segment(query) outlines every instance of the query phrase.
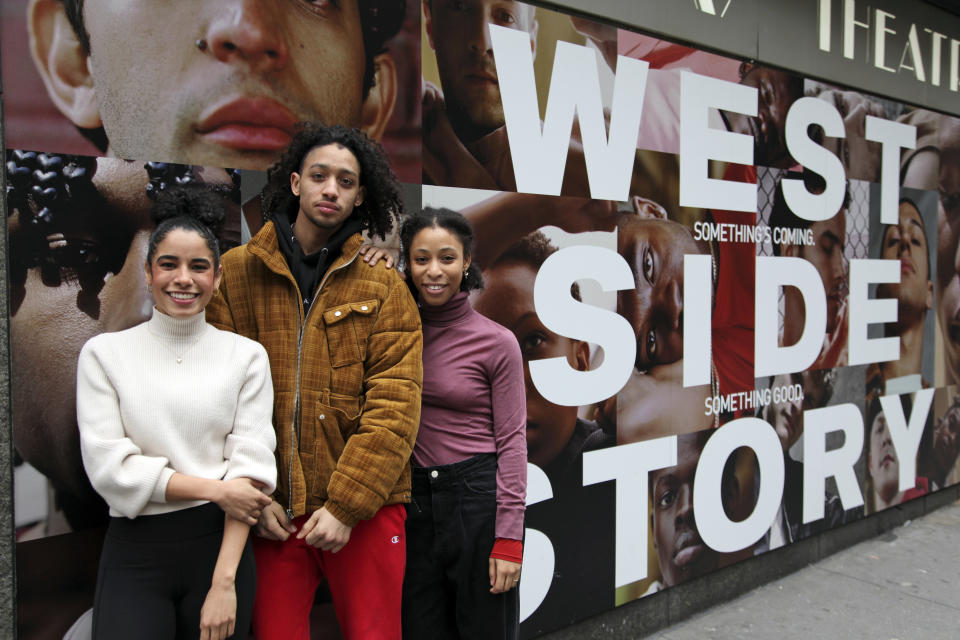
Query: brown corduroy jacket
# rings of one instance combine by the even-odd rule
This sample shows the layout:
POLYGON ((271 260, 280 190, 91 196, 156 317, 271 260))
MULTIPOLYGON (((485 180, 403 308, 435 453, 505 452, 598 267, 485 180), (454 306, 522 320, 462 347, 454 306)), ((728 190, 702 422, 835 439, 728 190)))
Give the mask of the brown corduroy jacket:
POLYGON ((278 245, 275 227, 270 221, 247 244, 225 253, 220 293, 207 307, 207 321, 219 328, 235 332, 260 342, 268 352, 275 394, 274 423, 277 434, 278 488, 274 495, 292 518, 324 507, 347 526, 372 517, 384 505, 410 501, 410 457, 419 423, 422 379, 422 337, 419 312, 407 286, 394 271, 378 265, 372 268, 356 256, 363 241, 359 233, 349 238, 323 278, 305 318, 298 286, 278 245))

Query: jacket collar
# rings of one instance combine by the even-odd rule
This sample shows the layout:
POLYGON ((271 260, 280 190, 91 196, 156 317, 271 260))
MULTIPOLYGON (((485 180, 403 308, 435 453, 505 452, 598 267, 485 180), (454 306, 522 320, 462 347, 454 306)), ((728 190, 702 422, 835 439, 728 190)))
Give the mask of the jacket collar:
POLYGON ((273 221, 267 221, 260 230, 245 246, 250 253, 262 260, 269 269, 277 274, 292 277, 289 267, 279 247, 277 233, 273 221))
MULTIPOLYGON (((262 261, 272 271, 293 280, 293 276, 282 252, 279 247, 277 233, 273 221, 268 221, 254 237, 246 244, 247 250, 262 261)), ((327 272, 341 267, 354 259, 364 241, 362 233, 355 233, 343 243, 340 254, 331 265, 327 272)))
POLYGON ((328 272, 341 267, 354 260, 364 242, 364 238, 362 233, 358 232, 346 239, 342 246, 340 255, 331 265, 328 272))

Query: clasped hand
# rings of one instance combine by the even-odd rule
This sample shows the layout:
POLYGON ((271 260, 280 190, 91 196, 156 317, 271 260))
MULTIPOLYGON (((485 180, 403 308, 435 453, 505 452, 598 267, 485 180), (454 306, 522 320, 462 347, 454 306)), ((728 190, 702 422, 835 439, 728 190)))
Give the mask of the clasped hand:
MULTIPOLYGON (((341 550, 349 541, 352 528, 342 523, 324 507, 315 511, 303 525, 297 535, 297 539, 304 539, 306 543, 317 548, 335 553, 341 550)), ((267 539, 282 541, 287 540, 292 533, 296 532, 296 528, 288 518, 284 510, 278 503, 274 503, 264 510, 256 527, 256 534, 267 539)))
POLYGON ((261 491, 264 485, 248 478, 236 478, 220 482, 217 495, 214 501, 226 514, 235 519, 252 526, 257 523, 264 508, 271 504, 272 498, 261 491))
POLYGON ((317 548, 335 553, 341 550, 348 542, 351 534, 352 528, 344 524, 323 507, 314 512, 304 524, 297 536, 300 539, 304 539, 306 543, 317 548))

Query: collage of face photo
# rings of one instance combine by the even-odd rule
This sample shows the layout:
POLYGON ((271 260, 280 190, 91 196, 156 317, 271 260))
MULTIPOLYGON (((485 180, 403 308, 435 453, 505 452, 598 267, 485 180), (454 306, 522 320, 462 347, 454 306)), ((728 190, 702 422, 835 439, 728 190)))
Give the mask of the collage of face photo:
MULTIPOLYGON (((476 227, 475 261, 482 266, 487 287, 470 298, 477 310, 515 331, 525 360, 563 356, 576 371, 596 370, 605 361, 602 347, 552 332, 537 314, 534 291, 543 257, 570 247, 589 246, 615 250, 633 273, 633 287, 604 292, 591 278, 575 282, 571 297, 627 319, 636 340, 634 371, 615 395, 590 405, 563 408, 545 400, 527 369, 529 460, 547 471, 554 499, 529 506, 527 526, 546 533, 554 542, 556 562, 552 587, 522 627, 533 634, 558 627, 557 615, 574 620, 846 523, 952 483, 958 455, 946 385, 954 385, 955 311, 949 308, 951 282, 960 282, 953 258, 959 239, 950 232, 951 179, 950 135, 960 120, 818 81, 752 61, 727 58, 658 38, 522 4, 424 2, 423 68, 424 100, 423 159, 424 204, 462 212, 476 227), (605 118, 609 124, 618 55, 649 64, 628 198, 618 201, 592 199, 580 124, 575 116, 560 191, 554 196, 518 192, 491 36, 485 22, 524 32, 529 38, 541 120, 545 133, 554 56, 561 40, 594 50, 605 118), (716 430, 743 416, 764 419, 780 441, 785 472, 782 503, 765 535, 736 552, 717 552, 704 543, 693 514, 693 482, 702 449, 716 430), (581 526, 571 511, 594 517, 614 511, 615 491, 585 497, 604 485, 582 485, 581 465, 572 481, 559 476, 558 462, 604 447, 642 442, 675 435, 678 464, 650 472, 647 577, 594 598, 592 575, 610 582, 618 542, 606 527, 593 527, 590 542, 580 546, 584 564, 563 556, 563 539, 581 526), (711 178, 756 184, 756 213, 682 206, 680 179, 682 81, 690 72, 755 90, 758 108, 754 116, 715 108, 707 115, 710 129, 753 137, 753 164, 712 163, 711 178), (819 354, 802 372, 754 377, 754 283, 757 256, 801 258, 812 266, 824 290, 826 318, 819 354), (863 444, 852 470, 863 501, 850 499, 846 482, 826 478, 822 516, 810 521, 803 514, 804 413, 852 404, 862 419, 863 444), (828 190, 824 175, 795 161, 787 145, 787 116, 795 102, 810 99, 825 101, 836 114, 844 135, 838 138, 813 125, 808 137, 836 158, 846 180, 836 211, 815 221, 798 214, 784 193, 783 180, 798 182, 813 196, 828 190), (901 359, 867 366, 850 365, 850 261, 900 260, 900 283, 872 285, 869 296, 897 299, 898 322, 869 326, 869 337, 899 339, 901 359), (710 385, 683 385, 684 256, 710 255, 712 264, 710 385), (880 396, 899 396, 908 422, 919 391, 937 389, 916 453, 916 486, 900 487, 897 454, 884 428, 880 396), (916 147, 903 150, 899 176, 898 224, 880 224, 881 145, 865 136, 868 116, 916 126, 916 147), (710 411, 711 398, 750 393, 759 400, 733 410, 710 411), (579 598, 565 595, 565 578, 589 565, 590 589, 579 588, 579 598), (757 228, 754 236, 726 239, 703 232, 726 225, 757 228), (546 406, 568 413, 567 428, 545 428, 546 406), (559 459, 540 448, 551 435, 559 459)), ((744 447, 728 458, 722 478, 723 509, 732 521, 744 520, 754 510, 762 482, 755 453, 744 447)), ((784 285, 779 292, 778 346, 794 345, 804 334, 807 306, 800 289, 784 285)), ((844 429, 826 432, 827 450, 844 446, 844 429)))
MULTIPOLYGON (((18 631, 21 639, 89 639, 101 549, 112 513, 84 468, 77 402, 78 359, 88 339, 147 323, 155 310, 150 258, 158 210, 195 201, 223 213, 214 240, 221 253, 244 245, 273 222, 279 244, 298 242, 292 216, 284 228, 274 215, 300 199, 300 172, 289 170, 291 143, 308 122, 358 129, 386 158, 410 217, 425 210, 467 220, 473 242, 458 259, 484 283, 465 296, 471 310, 500 327, 519 349, 525 414, 516 418, 526 451, 523 581, 518 580, 519 637, 531 638, 960 482, 960 119, 834 85, 750 60, 741 60, 513 0, 372 0, 199 3, 186 12, 167 2, 129 1, 121 7, 91 0, 0 0, 10 312, 18 631), (775 463, 783 468, 782 496, 763 531, 737 548, 713 549, 694 511, 697 472, 728 424, 759 418, 776 437, 775 463), (753 115, 710 106, 702 119, 709 132, 750 155, 752 162, 707 161, 707 182, 756 190, 752 211, 688 204, 682 114, 693 74, 757 103, 753 115), (552 193, 524 191, 504 74, 532 72, 542 140, 562 130, 561 161, 552 193), (776 349, 812 342, 820 349, 801 370, 757 376, 761 260, 785 258, 809 276, 825 303, 811 306, 808 291, 785 284, 776 293, 776 349), (869 324, 866 339, 898 347, 899 359, 864 364, 852 346, 862 319, 852 271, 876 260, 898 261, 900 279, 870 284, 866 299, 895 301, 896 321, 869 324), (620 481, 588 482, 589 469, 618 447, 639 447, 664 441, 677 455, 646 475, 646 492, 624 496, 620 481), (629 110, 642 113, 630 143, 622 198, 598 197, 594 131, 610 136, 629 110), (915 129, 916 145, 900 153, 895 223, 882 222, 882 145, 866 134, 872 118, 915 129), (787 142, 790 109, 810 101, 829 111, 833 127, 809 126, 808 139, 824 154, 816 167, 798 163, 787 142), (545 302, 544 270, 567 259, 579 273, 604 274, 605 266, 579 264, 578 254, 621 267, 618 286, 593 276, 570 277, 569 294, 545 302), (823 481, 823 499, 808 500, 805 460, 818 446, 849 464, 823 481), (613 108, 627 60, 645 64, 642 100, 613 108), (686 383, 685 347, 692 332, 710 339, 698 383, 686 383), (591 55, 590 78, 571 78, 553 63, 567 45, 591 55), (573 80, 600 93, 569 106, 569 136, 555 83, 573 80), (615 384, 580 401, 623 353, 632 354, 615 384), (645 509, 630 542, 618 528, 624 501, 645 509), (541 373, 548 363, 583 382, 556 393, 541 373), (814 216, 797 205, 796 188, 837 205, 814 216), (525 54, 498 64, 493 51, 507 33, 525 54), (629 579, 621 578, 623 548, 646 553, 629 579), (709 265, 690 300, 685 295, 694 264, 709 265)), ((743 445, 721 460, 712 489, 727 522, 747 522, 769 490, 762 473, 771 460, 743 445)), ((317 595, 306 607, 311 638, 346 637, 333 582, 319 578, 317 595)), ((401 273, 420 307, 411 252, 395 226, 381 238, 366 217, 365 241, 401 273)), ((362 411, 371 383, 346 411, 344 395, 326 388, 304 412, 347 422, 362 411)), ((372 313, 364 301, 322 310, 325 326, 355 329, 372 313)), ((359 208, 371 194, 353 173, 341 182, 359 208)), ((301 447, 300 424, 277 426, 277 443, 301 447)), ((297 474, 320 455, 318 445, 297 459, 297 474)), ((366 356, 365 345, 350 362, 330 360, 342 373, 366 356)), ((295 492, 292 475, 279 478, 277 493, 295 492)), ((485 497, 506 491, 500 477, 485 497)), ((298 299, 305 316, 312 299, 298 299)))

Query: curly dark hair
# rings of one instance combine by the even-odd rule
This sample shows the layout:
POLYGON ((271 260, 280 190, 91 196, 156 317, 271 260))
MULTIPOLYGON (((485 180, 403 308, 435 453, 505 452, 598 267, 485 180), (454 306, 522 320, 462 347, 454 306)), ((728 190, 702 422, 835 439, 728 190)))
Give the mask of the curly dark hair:
MULTIPOLYGON (((461 213, 449 209, 428 207, 420 211, 412 213, 405 218, 400 231, 400 235, 406 280, 415 298, 417 297, 417 291, 413 283, 410 271, 410 251, 413 238, 420 231, 427 228, 442 228, 454 234, 459 240, 463 247, 464 257, 468 258, 472 255, 474 235, 472 225, 461 213)), ((460 283, 460 291, 468 291, 483 288, 483 282, 479 268, 475 263, 471 263, 467 269, 460 283)))
POLYGON ((334 144, 350 150, 356 158, 360 167, 360 184, 364 189, 364 198, 362 204, 356 207, 351 215, 356 217, 371 235, 378 235, 382 239, 392 230, 395 220, 399 220, 404 210, 399 183, 389 164, 383 148, 361 131, 337 125, 326 126, 316 122, 302 122, 297 125, 291 142, 267 173, 267 184, 263 192, 263 213, 265 223, 274 212, 285 212, 292 222, 299 207, 299 198, 293 195, 290 186, 290 177, 293 172, 301 172, 303 163, 310 151, 318 147, 334 144))
MULTIPOLYGON (((406 12, 406 0, 357 0, 365 55, 362 96, 365 100, 374 83, 375 68, 374 57, 386 51, 386 42, 399 32, 406 12)), ((85 0, 60 0, 64 7, 67 18, 81 45, 86 53, 90 52, 90 37, 84 22, 84 10, 85 0)), ((107 149, 108 141, 104 128, 87 129, 78 127, 81 133, 102 151, 107 149)))
MULTIPOLYGON (((538 230, 530 233, 514 243, 495 259, 490 267, 491 269, 503 264, 515 263, 529 266, 536 274, 547 258, 558 250, 542 232, 538 230)), ((571 294, 577 301, 582 301, 578 283, 574 282, 571 286, 571 294)))
POLYGON ((225 201, 221 195, 200 185, 186 185, 167 188, 158 194, 151 213, 154 222, 157 226, 150 236, 146 261, 147 265, 151 263, 155 255, 157 247, 172 230, 181 229, 198 233, 205 241, 213 256, 215 270, 220 268, 220 246, 217 238, 223 225, 225 216, 225 201))

